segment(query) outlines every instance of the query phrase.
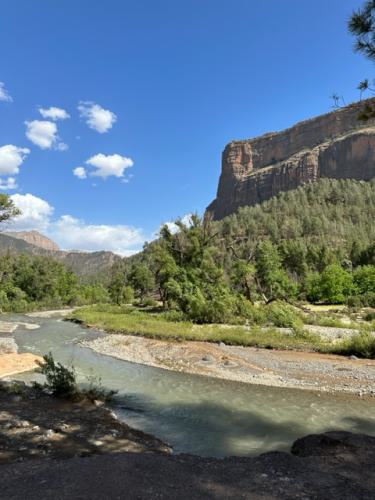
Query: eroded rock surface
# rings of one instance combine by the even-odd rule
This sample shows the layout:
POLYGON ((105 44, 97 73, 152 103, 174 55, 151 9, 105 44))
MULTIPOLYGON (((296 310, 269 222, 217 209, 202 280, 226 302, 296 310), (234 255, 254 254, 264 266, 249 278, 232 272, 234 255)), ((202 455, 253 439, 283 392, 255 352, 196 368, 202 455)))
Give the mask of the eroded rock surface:
POLYGON ((363 102, 353 104, 340 110, 305 121, 279 133, 270 133, 257 138, 232 142, 226 146, 222 158, 222 169, 216 198, 207 209, 208 213, 218 220, 234 212, 240 207, 260 203, 283 191, 291 190, 303 184, 313 182, 321 178, 368 180, 375 176, 375 129, 374 122, 360 122, 358 116, 363 106, 363 102))

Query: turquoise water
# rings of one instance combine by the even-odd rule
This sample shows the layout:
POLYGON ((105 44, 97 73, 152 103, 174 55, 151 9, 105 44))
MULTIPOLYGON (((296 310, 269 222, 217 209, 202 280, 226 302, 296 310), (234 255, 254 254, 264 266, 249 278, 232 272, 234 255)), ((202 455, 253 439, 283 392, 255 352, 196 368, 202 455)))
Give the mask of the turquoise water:
MULTIPOLYGON (((41 354, 51 351, 56 360, 75 366, 80 381, 84 383, 91 374, 101 377, 104 387, 120 391, 113 402, 115 412, 130 425, 151 433, 172 445, 175 451, 209 456, 250 455, 270 450, 287 450, 295 439, 310 433, 339 429, 375 434, 375 402, 347 396, 335 396, 304 391, 263 387, 168 371, 131 363, 100 355, 78 344, 80 340, 100 336, 104 333, 85 329, 78 325, 58 319, 29 318, 25 316, 9 315, 8 319, 41 324, 41 328, 36 330, 18 329, 15 334, 20 353, 26 351, 41 354)), ((16 378, 29 380, 37 376, 29 373, 16 378)))

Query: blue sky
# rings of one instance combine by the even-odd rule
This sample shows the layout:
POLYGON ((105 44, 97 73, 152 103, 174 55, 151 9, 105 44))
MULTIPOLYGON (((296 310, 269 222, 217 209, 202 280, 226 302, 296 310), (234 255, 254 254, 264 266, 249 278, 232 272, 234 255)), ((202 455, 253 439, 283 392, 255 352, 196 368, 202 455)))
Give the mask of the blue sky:
POLYGON ((221 152, 228 141, 250 137, 289 126, 300 120, 329 111, 331 93, 338 92, 348 102, 358 99, 357 83, 364 78, 373 76, 372 64, 352 51, 353 41, 347 32, 346 24, 351 12, 362 4, 362 0, 132 0, 65 0, 61 2, 46 0, 2 0, 1 5, 0 30, 0 99, 0 171, 3 189, 14 196, 25 213, 13 229, 38 229, 55 238, 62 247, 94 250, 104 248, 127 254, 142 246, 143 240, 149 240, 161 224, 194 211, 202 213, 215 196, 220 169, 221 152), (64 109, 70 118, 57 120, 50 107, 64 109), (82 180, 72 172, 78 167, 76 173, 87 176, 82 180))

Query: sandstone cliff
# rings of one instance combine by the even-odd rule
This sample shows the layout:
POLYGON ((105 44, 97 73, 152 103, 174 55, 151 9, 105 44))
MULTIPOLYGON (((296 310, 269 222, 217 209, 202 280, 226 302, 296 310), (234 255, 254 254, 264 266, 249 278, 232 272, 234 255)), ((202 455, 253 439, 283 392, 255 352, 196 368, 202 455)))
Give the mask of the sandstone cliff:
MULTIPOLYGON (((360 180, 369 180, 375 176, 375 125, 373 121, 364 123, 357 119, 364 103, 360 102, 300 123, 279 133, 270 133, 257 138, 232 142, 226 146, 222 156, 222 169, 216 198, 207 209, 207 214, 211 214, 216 221, 234 212, 240 207, 260 203, 283 191, 291 190, 302 184, 313 182, 322 177, 341 179, 350 178, 360 180)), ((374 103, 375 99, 369 100, 374 103)))
POLYGON ((37 231, 33 230, 31 231, 7 232, 6 234, 15 238, 23 240, 30 244, 34 245, 40 248, 51 251, 59 251, 60 249, 58 245, 53 241, 47 237, 37 231))

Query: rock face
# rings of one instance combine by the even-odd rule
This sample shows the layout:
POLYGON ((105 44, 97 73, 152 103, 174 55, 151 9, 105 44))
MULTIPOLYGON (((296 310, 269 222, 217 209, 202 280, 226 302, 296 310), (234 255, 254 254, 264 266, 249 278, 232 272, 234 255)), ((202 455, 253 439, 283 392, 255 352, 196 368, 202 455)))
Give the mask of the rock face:
MULTIPOLYGON (((222 156, 222 169, 216 198, 206 210, 217 220, 233 213, 240 207, 260 203, 283 191, 294 189, 303 184, 313 182, 322 177, 341 179, 369 180, 375 176, 375 122, 360 122, 357 117, 365 103, 361 102, 300 123, 279 133, 270 133, 257 138, 240 141, 234 141, 227 145, 222 156)), ((375 98, 365 102, 375 104, 375 98)))
POLYGON ((31 231, 9 232, 7 234, 15 238, 22 239, 28 243, 49 251, 59 251, 60 249, 58 245, 53 241, 37 231, 33 230, 31 231))

